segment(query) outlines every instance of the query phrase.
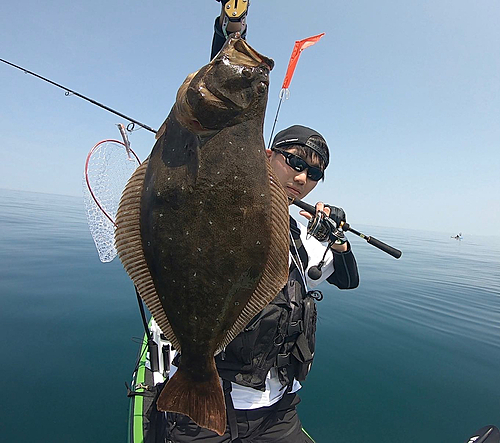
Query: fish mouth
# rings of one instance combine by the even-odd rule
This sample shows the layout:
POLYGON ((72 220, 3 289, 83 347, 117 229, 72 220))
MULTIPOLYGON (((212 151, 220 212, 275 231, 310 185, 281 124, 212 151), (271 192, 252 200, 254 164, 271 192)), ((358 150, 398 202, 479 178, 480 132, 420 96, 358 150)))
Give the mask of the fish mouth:
POLYGON ((260 65, 264 65, 271 71, 274 67, 274 61, 271 59, 257 52, 242 38, 240 33, 238 32, 227 39, 221 50, 214 58, 214 60, 221 57, 225 57, 231 60, 231 61, 240 65, 251 67, 256 67, 260 65))
MULTIPOLYGON (((250 79, 252 76, 256 76, 258 81, 256 88, 259 93, 263 93, 267 91, 270 83, 269 78, 269 72, 274 68, 274 61, 256 51, 241 37, 238 32, 228 39, 219 53, 212 62, 213 64, 217 60, 221 60, 221 62, 229 66, 237 66, 241 75, 250 79)), ((212 91, 204 81, 199 87, 200 93, 214 102, 218 102, 222 105, 231 105, 237 107, 241 107, 231 99, 231 97, 221 93, 220 90, 212 91)))
MULTIPOLYGON (((235 61, 239 64, 244 65, 248 65, 254 67, 261 65, 265 65, 271 72, 274 66, 274 61, 271 59, 259 53, 252 48, 250 46, 246 41, 239 36, 239 32, 234 37, 229 39, 229 40, 226 44, 234 49, 235 53, 232 54, 235 61)), ((224 51, 224 48, 221 50, 224 51)))

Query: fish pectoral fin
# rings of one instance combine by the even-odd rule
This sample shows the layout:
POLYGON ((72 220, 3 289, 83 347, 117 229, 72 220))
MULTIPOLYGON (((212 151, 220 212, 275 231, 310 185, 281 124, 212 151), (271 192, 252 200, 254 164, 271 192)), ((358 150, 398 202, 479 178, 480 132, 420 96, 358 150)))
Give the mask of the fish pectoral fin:
POLYGON ((226 430, 226 413, 224 397, 222 389, 216 369, 214 359, 209 369, 208 379, 201 382, 193 379, 188 372, 182 369, 182 364, 173 376, 167 383, 163 389, 157 401, 157 406, 158 410, 180 413, 188 416, 201 427, 209 429, 215 432, 219 435, 223 435, 226 430))

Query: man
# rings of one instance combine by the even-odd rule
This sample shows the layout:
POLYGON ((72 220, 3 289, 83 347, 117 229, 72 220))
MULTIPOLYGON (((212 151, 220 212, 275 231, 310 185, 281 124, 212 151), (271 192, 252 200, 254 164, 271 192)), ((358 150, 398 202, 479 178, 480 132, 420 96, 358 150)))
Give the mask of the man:
MULTIPOLYGON (((226 433, 222 436, 198 426, 185 415, 166 413, 166 441, 180 443, 193 441, 238 443, 265 442, 301 443, 313 441, 304 432, 296 410, 299 399, 296 393, 300 388, 300 382, 306 378, 311 366, 315 350, 316 306, 315 301, 322 298, 321 292, 309 290, 325 280, 341 289, 357 288, 359 281, 356 262, 349 244, 341 232, 332 231, 331 227, 317 218, 320 233, 314 234, 327 241, 323 243, 308 234, 307 228, 290 217, 289 282, 271 303, 253 319, 247 326, 215 359, 224 388, 228 422, 226 433)), ((275 173, 290 200, 305 198, 323 178, 329 162, 329 148, 321 134, 304 126, 296 125, 277 133, 267 155, 275 173)), ((222 14, 216 19, 212 55, 217 54, 229 34, 236 31, 246 33, 246 15, 249 1, 244 2, 246 7, 238 10, 235 6, 239 2, 219 0, 222 4, 222 14)), ((331 218, 337 227, 345 218, 344 210, 318 202, 315 210, 331 218)), ((309 219, 314 217, 303 210, 302 215, 309 219)))

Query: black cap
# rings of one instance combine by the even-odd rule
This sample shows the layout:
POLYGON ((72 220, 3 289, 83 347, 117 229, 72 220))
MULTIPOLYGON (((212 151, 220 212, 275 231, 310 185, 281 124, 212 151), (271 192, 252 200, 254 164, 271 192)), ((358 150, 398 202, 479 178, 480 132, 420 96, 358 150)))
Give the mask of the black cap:
POLYGON ((329 151, 325 140, 322 135, 310 128, 299 125, 294 125, 277 133, 273 141, 272 146, 276 148, 282 148, 288 145, 302 145, 310 148, 318 154, 323 160, 326 168, 329 162, 329 151), (319 145, 310 140, 311 136, 316 136, 322 139, 324 143, 324 147, 319 145))

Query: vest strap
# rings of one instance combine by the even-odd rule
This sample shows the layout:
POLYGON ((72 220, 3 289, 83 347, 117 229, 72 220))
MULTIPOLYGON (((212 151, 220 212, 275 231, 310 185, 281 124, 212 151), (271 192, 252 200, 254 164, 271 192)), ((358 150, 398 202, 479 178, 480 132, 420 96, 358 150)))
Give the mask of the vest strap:
POLYGON ((234 406, 231 395, 232 387, 231 382, 227 380, 223 379, 223 388, 226 406, 227 417, 230 433, 231 442, 235 441, 238 437, 238 431, 237 420, 234 406))
POLYGON ((291 364, 291 360, 290 353, 285 353, 287 354, 278 354, 276 360, 276 366, 279 368, 285 367, 291 364))
POLYGON ((300 320, 294 322, 290 322, 288 326, 288 336, 292 336, 295 334, 303 332, 303 323, 302 319, 298 319, 300 320))

